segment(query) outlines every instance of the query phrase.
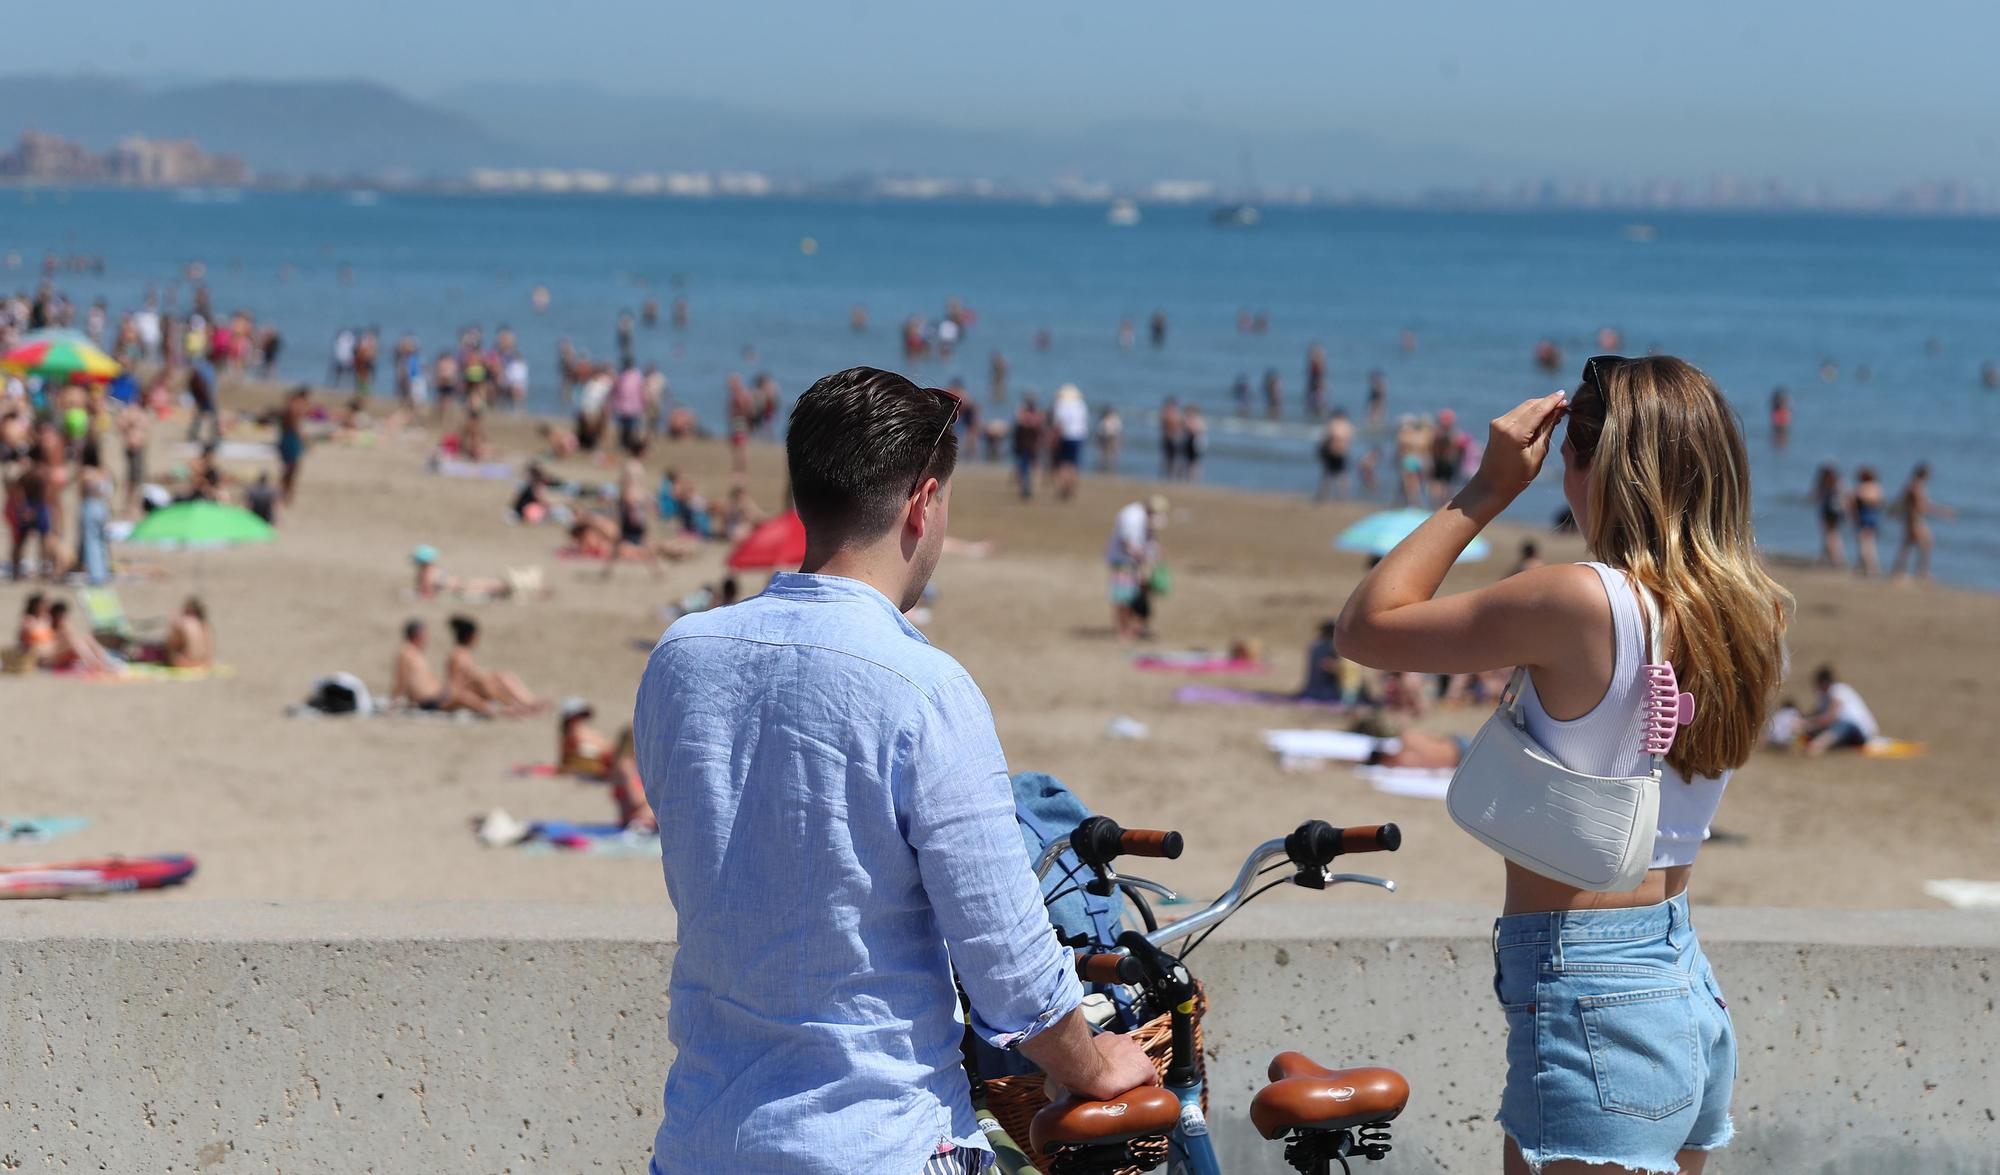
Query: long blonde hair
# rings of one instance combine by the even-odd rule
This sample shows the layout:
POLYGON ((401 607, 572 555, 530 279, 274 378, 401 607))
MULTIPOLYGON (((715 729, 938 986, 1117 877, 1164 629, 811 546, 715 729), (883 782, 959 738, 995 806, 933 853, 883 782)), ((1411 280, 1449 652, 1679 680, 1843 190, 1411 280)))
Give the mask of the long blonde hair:
POLYGON ((1754 541, 1747 456, 1736 417, 1713 382, 1702 371, 1677 358, 1661 356, 1619 362, 1593 360, 1572 402, 1567 441, 1585 467, 1592 503, 1585 536, 1594 557, 1623 571, 1662 602, 1676 676, 1696 700, 1694 722, 1681 732, 1666 760, 1688 780, 1741 766, 1750 757, 1783 681, 1785 634, 1793 597, 1765 572, 1754 541))

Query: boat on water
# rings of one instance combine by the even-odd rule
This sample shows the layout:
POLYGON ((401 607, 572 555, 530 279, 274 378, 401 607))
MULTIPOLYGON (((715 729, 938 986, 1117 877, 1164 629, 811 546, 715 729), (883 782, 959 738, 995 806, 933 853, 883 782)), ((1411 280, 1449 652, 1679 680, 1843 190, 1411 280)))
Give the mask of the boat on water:
POLYGON ((1255 206, 1245 203, 1234 203, 1217 208, 1211 212, 1211 222, 1220 227, 1253 227, 1260 221, 1260 214, 1255 206))
POLYGON ((1130 227, 1139 224, 1142 218, 1140 211, 1135 202, 1129 199, 1120 198, 1114 200, 1107 211, 1106 220, 1110 225, 1118 227, 1130 227))

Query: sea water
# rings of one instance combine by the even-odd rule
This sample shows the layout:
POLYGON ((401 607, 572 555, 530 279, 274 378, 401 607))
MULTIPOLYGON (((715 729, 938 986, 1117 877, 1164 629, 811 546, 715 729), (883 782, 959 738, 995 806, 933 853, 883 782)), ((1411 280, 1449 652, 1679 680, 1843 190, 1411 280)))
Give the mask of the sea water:
MULTIPOLYGON (((1138 225, 1113 226, 1098 205, 386 194, 362 201, 340 192, 249 192, 195 201, 164 192, 12 190, 0 194, 0 248, 21 254, 0 285, 31 289, 44 252, 101 254, 104 273, 58 275, 73 300, 108 299, 114 315, 176 280, 201 261, 218 312, 243 307, 283 329, 285 377, 323 378, 334 333, 343 326, 376 326, 383 334, 382 388, 396 337, 412 330, 430 356, 467 325, 514 327, 532 367, 532 406, 554 411, 557 339, 612 360, 616 315, 659 300, 660 325, 636 330, 636 355, 668 373, 675 395, 717 426, 726 374, 772 372, 790 398, 820 374, 859 363, 904 368, 898 326, 911 313, 935 320, 954 295, 977 315, 955 358, 910 364, 913 377, 938 386, 958 375, 985 405, 989 354, 1006 354, 1013 394, 1076 382, 1095 408, 1116 403, 1127 420, 1126 471, 1150 474, 1159 466, 1149 415, 1167 395, 1201 404, 1212 428, 1207 480, 1276 492, 1311 492, 1317 429, 1304 419, 1304 352, 1317 341, 1330 356, 1330 402, 1360 417, 1368 371, 1385 374, 1390 417, 1451 407, 1471 431, 1521 399, 1571 385, 1603 326, 1623 332, 1625 353, 1671 352, 1699 364, 1726 390, 1746 424, 1761 538, 1770 549, 1809 555, 1818 545, 1809 483, 1819 463, 1875 467, 1893 495, 1918 460, 1934 464, 1934 496, 1959 514, 1938 526, 1937 574, 1960 583, 2000 589, 2000 393, 1980 387, 1981 362, 2000 359, 2000 221, 1853 216, 1267 208, 1255 228, 1215 227, 1206 208, 1147 206, 1138 225), (1234 421, 1230 383, 1247 376, 1259 415, 1264 370, 1281 373, 1288 426, 1234 421), (1767 403, 1778 385, 1791 391, 1796 422, 1786 448, 1773 445, 1767 403), (1543 372, 1530 356, 1543 336, 1563 348, 1563 366, 1543 372), (1168 318, 1165 346, 1150 346, 1147 320, 1158 310, 1168 318), (1244 311, 1268 316, 1265 333, 1239 332, 1244 311), (688 301, 687 328, 671 326, 674 299, 688 301), (848 328, 857 303, 871 316, 865 334, 848 328), (1137 342, 1122 349, 1117 326, 1128 317, 1137 342), (530 302, 538 284, 551 294, 542 314, 530 302)), ((1539 523, 1559 508, 1557 479, 1547 474, 1512 514, 1539 523)), ((1882 533, 1885 559, 1898 539, 1893 522, 1882 533)))

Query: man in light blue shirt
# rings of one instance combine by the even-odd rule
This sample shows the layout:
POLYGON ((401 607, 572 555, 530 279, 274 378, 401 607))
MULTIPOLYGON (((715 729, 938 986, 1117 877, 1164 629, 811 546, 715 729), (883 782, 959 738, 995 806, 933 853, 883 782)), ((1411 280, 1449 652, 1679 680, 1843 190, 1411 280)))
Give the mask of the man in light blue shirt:
POLYGON ((651 1169, 658 1174, 977 1172, 988 1159, 961 1065, 954 970, 967 996, 971 1028, 997 1047, 1017 1047, 1057 1081, 1087 1098, 1107 1099, 1158 1079, 1142 1051, 1125 1036, 1091 1036, 1069 954, 1053 934, 1015 822, 1005 762, 985 699, 966 673, 902 617, 919 600, 943 546, 956 450, 956 397, 886 372, 860 367, 822 378, 796 402, 786 442, 794 498, 808 540, 802 573, 779 575, 758 598, 680 619, 652 652, 634 717, 640 771, 662 830, 664 876, 680 922, 670 987, 669 1034, 676 1047, 651 1169))

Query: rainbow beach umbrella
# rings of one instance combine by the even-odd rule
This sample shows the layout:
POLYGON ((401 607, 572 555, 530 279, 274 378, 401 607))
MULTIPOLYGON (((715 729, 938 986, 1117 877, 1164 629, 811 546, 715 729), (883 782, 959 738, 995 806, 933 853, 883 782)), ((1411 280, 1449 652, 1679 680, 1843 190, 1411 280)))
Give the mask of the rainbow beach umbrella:
POLYGON ((39 331, 26 335, 0 357, 0 367, 19 374, 39 376, 50 382, 102 382, 116 378, 124 371, 121 365, 80 334, 64 331, 39 331))

